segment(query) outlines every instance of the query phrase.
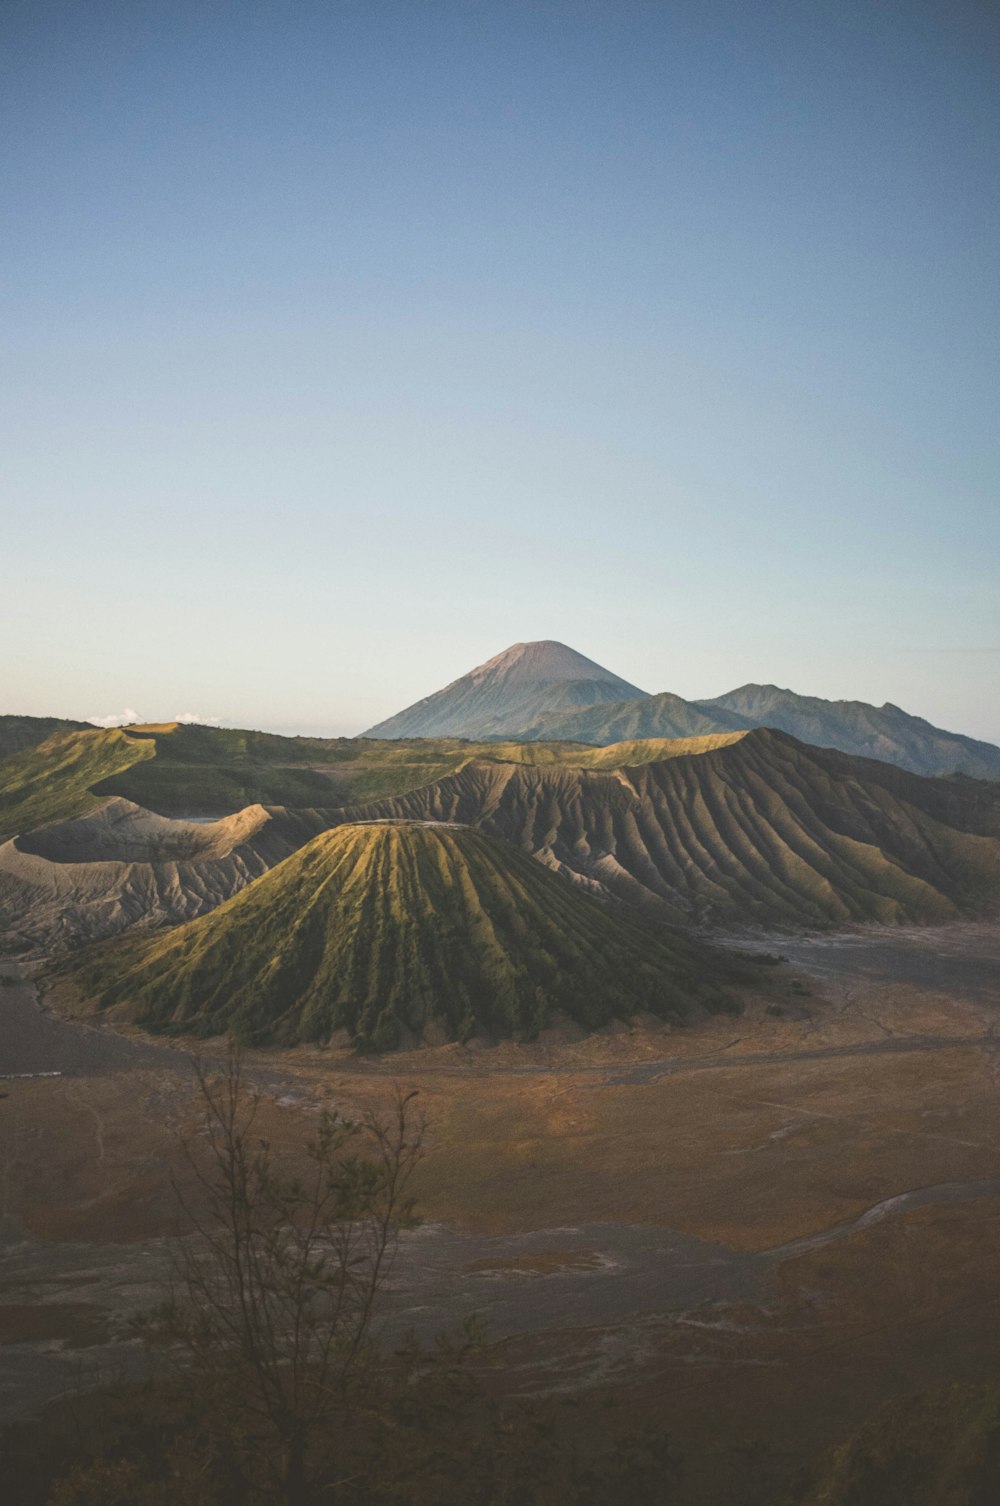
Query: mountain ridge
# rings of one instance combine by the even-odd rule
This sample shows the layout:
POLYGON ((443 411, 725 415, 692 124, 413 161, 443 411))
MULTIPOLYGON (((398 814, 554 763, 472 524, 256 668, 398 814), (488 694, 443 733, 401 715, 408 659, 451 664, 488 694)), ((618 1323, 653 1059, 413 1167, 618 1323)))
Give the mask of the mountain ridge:
POLYGON ((937 781, 889 765, 807 745, 778 730, 755 729, 697 753, 614 769, 516 765, 474 759, 453 775, 404 796, 354 809, 353 817, 458 821, 506 838, 558 871, 572 873, 620 898, 654 910, 676 923, 817 926, 873 921, 885 924, 942 922, 995 904, 1000 890, 1000 787, 984 781, 937 781))
POLYGON ((622 741, 706 735, 771 726, 803 741, 864 757, 878 758, 926 776, 961 774, 1000 781, 1000 746, 942 729, 888 701, 879 707, 857 700, 830 700, 808 696, 771 684, 748 683, 718 697, 688 700, 668 690, 648 695, 562 644, 547 641, 516 644, 447 686, 368 730, 367 737, 430 737, 444 734, 475 739, 505 738, 527 741, 572 741, 603 745, 622 741), (584 678, 581 670, 597 671, 597 677, 584 678), (525 675, 525 685, 518 691, 518 676, 525 675))

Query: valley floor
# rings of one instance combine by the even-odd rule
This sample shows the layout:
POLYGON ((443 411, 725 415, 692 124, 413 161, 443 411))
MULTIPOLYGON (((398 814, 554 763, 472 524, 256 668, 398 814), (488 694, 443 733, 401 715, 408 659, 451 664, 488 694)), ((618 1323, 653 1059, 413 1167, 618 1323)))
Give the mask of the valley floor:
MULTIPOLYGON (((418 1199, 427 1223, 407 1238, 394 1272, 391 1329, 431 1333, 476 1310, 490 1319, 492 1341, 484 1362, 504 1389, 609 1393, 638 1412, 668 1420, 690 1462, 683 1500, 716 1500, 741 1473, 735 1448, 747 1439, 781 1471, 851 1430, 885 1396, 1000 1370, 996 1253, 1000 1238, 1000 925, 964 924, 924 931, 866 929, 829 937, 732 939, 737 947, 783 954, 785 965, 761 968, 761 987, 743 1015, 680 1031, 651 1022, 579 1039, 566 1030, 531 1046, 449 1047, 369 1060, 313 1049, 252 1059, 265 1096, 265 1130, 280 1148, 298 1144, 323 1105, 348 1110, 402 1082, 419 1088, 430 1128, 418 1199)), ((176 1218, 169 1178, 180 1134, 197 1128, 198 1104, 190 1059, 183 1050, 86 1027, 41 1006, 30 980, 0 989, 0 1230, 0 1413, 7 1418, 71 1387, 96 1366, 126 1371, 142 1359, 125 1326, 128 1315, 157 1300, 176 1218)))

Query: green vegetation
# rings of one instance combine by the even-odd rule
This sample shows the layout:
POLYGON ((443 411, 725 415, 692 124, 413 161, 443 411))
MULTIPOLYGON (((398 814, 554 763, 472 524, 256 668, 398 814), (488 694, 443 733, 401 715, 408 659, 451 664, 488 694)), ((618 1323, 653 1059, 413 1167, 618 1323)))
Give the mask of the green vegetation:
POLYGON ((460 739, 412 740, 290 738, 261 732, 170 724, 117 729, 61 732, 0 762, 0 836, 9 836, 38 826, 87 814, 101 798, 119 796, 166 816, 220 816, 256 804, 328 809, 408 793, 458 772, 474 758, 536 766, 615 767, 697 751, 727 740, 651 741, 597 749, 573 743, 471 743, 460 739))
POLYGON ((287 737, 252 731, 171 724, 134 729, 154 748, 155 757, 147 764, 101 781, 99 794, 121 796, 164 815, 220 815, 254 804, 336 808, 349 801, 405 792, 456 770, 472 755, 469 745, 457 739, 436 744, 386 744, 375 740, 287 737))
POLYGON ((796 1506, 993 1506, 1000 1498, 1000 1385, 995 1382, 977 1385, 952 1385, 937 1391, 896 1399, 877 1412, 851 1441, 837 1449, 827 1463, 816 1470, 812 1482, 795 1497, 796 1506))
POLYGON ((55 734, 86 730, 92 730, 89 724, 53 717, 40 717, 9 715, 0 715, 0 761, 29 748, 34 747, 55 734))
POLYGON ((674 745, 663 740, 598 749, 575 743, 471 742, 460 739, 415 740, 287 738, 265 733, 172 725, 133 729, 133 734, 153 743, 156 758, 101 781, 97 793, 122 796, 161 814, 223 814, 253 803, 332 808, 389 796, 401 795, 451 775, 476 758, 538 766, 610 767, 701 750, 694 743, 715 746, 727 738, 699 739, 674 745))
POLYGON ((155 756, 155 746, 117 729, 97 730, 56 734, 39 745, 5 759, 0 765, 0 838, 56 821, 67 820, 86 813, 101 802, 91 791, 97 782, 155 756))
POLYGON ((698 950, 666 931, 652 929, 605 907, 515 848, 473 830, 395 824, 343 826, 321 835, 215 911, 166 934, 138 936, 92 949, 72 966, 77 984, 101 1009, 159 1032, 209 1035, 230 1032, 251 1043, 325 1040, 342 1028, 360 1049, 389 1050, 430 1029, 455 1041, 475 1035, 533 1037, 560 1011, 588 1029, 642 1010, 680 1020, 699 1004, 716 1009, 731 1007, 698 950))

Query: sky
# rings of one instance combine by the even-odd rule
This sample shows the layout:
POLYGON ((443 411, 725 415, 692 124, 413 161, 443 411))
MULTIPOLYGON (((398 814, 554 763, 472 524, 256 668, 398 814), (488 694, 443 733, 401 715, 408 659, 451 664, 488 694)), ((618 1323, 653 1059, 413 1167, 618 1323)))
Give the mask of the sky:
POLYGON ((184 716, 284 731, 356 733, 519 640, 558 638, 646 689, 706 698, 752 680, 833 698, 891 701, 949 728, 1000 742, 999 438, 1000 12, 987 0, 552 1, 122 0, 5 0, 0 10, 0 274, 2 278, 0 711, 91 718, 184 716))

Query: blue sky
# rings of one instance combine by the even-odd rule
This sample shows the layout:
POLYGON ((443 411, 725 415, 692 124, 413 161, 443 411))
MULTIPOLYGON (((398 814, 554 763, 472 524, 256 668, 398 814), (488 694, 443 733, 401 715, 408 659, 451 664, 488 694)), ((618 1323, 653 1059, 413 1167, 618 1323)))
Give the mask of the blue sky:
POLYGON ((631 3, 352 3, 64 3, 6 0, 0 22, 4 383, 0 392, 5 660, 0 710, 92 717, 128 707, 151 719, 190 710, 239 725, 356 732, 519 639, 558 637, 646 688, 706 697, 755 679, 819 695, 893 701, 946 726, 1000 741, 997 466, 1000 22, 987 3, 631 3))

